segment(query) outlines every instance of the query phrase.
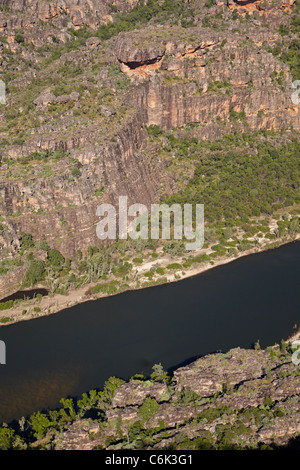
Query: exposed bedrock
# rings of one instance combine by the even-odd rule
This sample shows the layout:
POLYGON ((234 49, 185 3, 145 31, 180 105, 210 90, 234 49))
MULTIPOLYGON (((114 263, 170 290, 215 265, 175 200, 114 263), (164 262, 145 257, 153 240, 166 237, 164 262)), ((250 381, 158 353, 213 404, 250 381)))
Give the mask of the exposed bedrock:
MULTIPOLYGON (((217 33, 197 28, 191 30, 188 38, 181 32, 175 37, 176 29, 171 29, 168 39, 160 40, 161 32, 155 29, 146 41, 139 32, 125 33, 119 35, 115 48, 115 53, 124 73, 128 75, 136 86, 134 96, 137 106, 141 108, 147 125, 155 124, 169 130, 195 121, 206 126, 218 119, 229 120, 233 112, 242 113, 245 123, 253 129, 261 129, 300 128, 299 111, 291 100, 292 88, 292 81, 287 67, 277 60, 269 53, 263 51, 259 46, 267 38, 262 35, 249 31, 248 43, 242 44, 240 38, 228 37, 223 33, 217 33)), ((269 40, 274 41, 277 35, 270 33, 269 40)))

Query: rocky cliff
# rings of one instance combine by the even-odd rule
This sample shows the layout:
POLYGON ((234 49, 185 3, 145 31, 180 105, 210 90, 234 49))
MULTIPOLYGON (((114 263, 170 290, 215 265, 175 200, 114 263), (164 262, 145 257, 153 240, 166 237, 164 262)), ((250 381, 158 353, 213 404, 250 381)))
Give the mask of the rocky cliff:
POLYGON ((52 33, 56 39, 64 40, 64 32, 68 28, 81 28, 87 26, 95 30, 100 25, 112 21, 116 12, 128 12, 138 4, 138 0, 124 0, 120 1, 96 0, 89 1, 85 0, 73 1, 75 0, 58 0, 50 2, 46 0, 1 0, 0 5, 2 12, 0 15, 0 30, 7 32, 10 44, 17 42, 16 37, 16 29, 24 29, 25 37, 25 42, 32 43, 36 45, 48 40, 52 33), (63 29, 59 33, 57 29, 63 29), (35 35, 38 29, 39 34, 35 35))
POLYGON ((291 132, 299 131, 299 109, 291 101, 292 79, 290 67, 271 51, 281 40, 284 48, 287 43, 278 30, 280 25, 288 25, 293 11, 292 2, 258 2, 212 2, 208 6, 199 0, 191 4, 182 2, 179 19, 176 11, 166 17, 165 9, 157 10, 163 19, 155 20, 155 14, 148 23, 129 23, 127 28, 135 31, 119 32, 108 28, 122 28, 117 15, 123 14, 122 21, 139 2, 135 1, 112 2, 100 1, 85 2, 59 1, 55 2, 0 0, 0 58, 2 66, 2 78, 6 85, 6 104, 0 106, 1 142, 0 214, 1 218, 0 247, 2 259, 13 259, 19 252, 21 245, 20 232, 26 232, 60 250, 66 258, 75 256, 78 250, 85 252, 89 246, 100 244, 96 234, 96 207, 102 202, 117 203, 119 195, 127 195, 130 200, 148 205, 177 190, 178 175, 167 171, 170 162, 157 157, 157 151, 147 132, 147 127, 155 125, 167 130, 197 124, 191 135, 200 139, 215 139, 228 133, 262 129, 291 132), (109 22, 107 30, 98 29, 109 22))
POLYGON ((245 128, 258 129, 264 128, 277 130, 285 127, 299 130, 300 123, 298 109, 291 100, 292 80, 287 66, 283 66, 270 54, 261 49, 260 45, 265 41, 275 41, 279 35, 265 31, 259 35, 255 29, 247 29, 247 37, 241 41, 241 35, 230 37, 226 34, 198 28, 190 28, 188 34, 178 28, 170 28, 165 35, 158 29, 148 30, 149 37, 145 37, 145 32, 125 33, 118 36, 115 48, 117 57, 123 72, 128 74, 134 84, 140 84, 135 94, 137 106, 144 110, 146 125, 158 125, 166 129, 181 127, 189 123, 200 123, 204 128, 219 120, 228 121, 233 113, 243 113, 245 128), (275 79, 280 76, 280 83, 275 79))

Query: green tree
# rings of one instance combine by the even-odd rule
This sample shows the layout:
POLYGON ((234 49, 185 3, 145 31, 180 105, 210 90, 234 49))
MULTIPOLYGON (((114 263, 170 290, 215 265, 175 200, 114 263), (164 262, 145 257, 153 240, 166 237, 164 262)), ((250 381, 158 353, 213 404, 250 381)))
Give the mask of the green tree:
POLYGON ((152 368, 153 372, 151 374, 151 379, 156 382, 161 382, 167 384, 170 382, 170 378, 167 372, 165 372, 161 363, 157 364, 155 364, 152 368))
POLYGON ((43 438, 46 434, 49 428, 52 427, 53 423, 49 419, 46 414, 43 414, 39 412, 37 412, 32 415, 29 420, 29 424, 31 425, 33 432, 35 438, 39 439, 43 438))
POLYGON ((12 448, 14 440, 14 431, 11 429, 6 427, 2 427, 1 429, 0 427, 0 450, 8 450, 12 448))
POLYGON ((144 422, 151 418, 158 410, 159 409, 159 405, 155 399, 150 397, 147 397, 139 408, 137 413, 139 418, 144 422))
POLYGON ((115 393, 118 388, 125 383, 125 381, 121 379, 115 377, 111 377, 105 382, 103 391, 99 392, 99 408, 103 410, 105 410, 111 403, 115 393))
POLYGON ((68 410, 70 415, 71 419, 75 419, 76 417, 76 412, 75 412, 73 400, 71 398, 67 399, 63 398, 60 401, 60 403, 62 403, 64 409, 68 410))
POLYGON ((23 232, 21 232, 21 237, 22 247, 25 251, 26 250, 34 246, 33 238, 31 234, 23 232))
POLYGON ((58 249, 50 249, 48 253, 48 259, 51 265, 55 267, 60 267, 64 264, 65 260, 65 259, 58 249))
POLYGON ((82 395, 82 399, 78 400, 77 404, 79 408, 79 413, 82 417, 86 412, 91 410, 97 406, 99 399, 99 395, 96 390, 90 390, 89 393, 83 393, 82 395))
POLYGON ((25 276, 25 280, 29 285, 33 286, 39 281, 43 278, 45 271, 45 266, 43 261, 41 260, 35 261, 37 260, 32 260, 30 263, 28 270, 26 272, 25 276))
POLYGON ((71 172, 73 177, 77 177, 76 178, 81 176, 81 172, 79 168, 77 166, 73 166, 71 172))

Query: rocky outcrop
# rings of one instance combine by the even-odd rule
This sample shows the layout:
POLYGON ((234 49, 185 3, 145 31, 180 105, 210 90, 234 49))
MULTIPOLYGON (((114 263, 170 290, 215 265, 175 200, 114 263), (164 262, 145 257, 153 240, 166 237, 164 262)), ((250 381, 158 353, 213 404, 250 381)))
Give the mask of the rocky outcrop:
MULTIPOLYGON (((71 172, 76 164, 71 165, 67 157, 57 162, 55 174, 48 175, 47 179, 37 178, 33 175, 29 180, 1 183, 0 188, 2 196, 0 203, 0 211, 7 218, 17 233, 23 232, 30 233, 36 239, 40 239, 41 235, 47 242, 60 250, 66 257, 73 256, 79 249, 85 251, 88 246, 94 246, 100 243, 96 234, 96 226, 99 220, 95 213, 99 203, 108 202, 118 205, 120 195, 128 197, 128 203, 138 200, 148 205, 158 198, 158 189, 154 175, 159 173, 163 167, 159 162, 155 164, 141 159, 140 153, 146 144, 146 134, 137 115, 133 120, 126 125, 114 138, 110 144, 103 145, 92 141, 91 136, 82 134, 82 139, 77 135, 76 140, 70 136, 68 140, 61 143, 46 141, 39 143, 42 148, 73 150, 73 155, 80 166, 79 170, 80 176, 74 177, 71 172), (101 201, 95 193, 100 188, 106 189, 101 201), (79 145, 83 145, 84 151, 79 149, 79 145), (16 217, 17 213, 22 213, 22 217, 16 217), (59 240, 56 233, 60 233, 59 240), (60 209, 56 209, 59 203, 60 209)), ((37 149, 32 142, 32 147, 28 146, 27 152, 37 149)))
POLYGON ((85 425, 81 420, 74 422, 74 423, 68 432, 68 436, 65 442, 64 450, 93 450, 95 445, 94 440, 90 437, 99 433, 100 429, 98 424, 87 421, 86 420, 85 425))
POLYGON ((236 385, 264 376, 271 367, 275 368, 274 360, 271 360, 264 351, 245 351, 239 349, 233 350, 226 354, 217 354, 202 358, 188 366, 181 368, 174 372, 174 380, 176 384, 176 390, 180 391, 184 389, 192 390, 202 397, 211 396, 218 392, 221 392, 224 387, 228 389, 232 388, 236 385))
POLYGON ((161 401, 162 396, 167 393, 167 385, 159 383, 155 384, 134 380, 120 387, 116 392, 113 398, 112 404, 113 408, 117 408, 124 407, 124 403, 128 404, 128 406, 138 406, 142 405, 146 397, 154 398, 158 401, 161 401))
POLYGON ((225 354, 218 353, 205 356, 186 366, 175 370, 170 385, 133 380, 120 386, 116 391, 111 405, 106 412, 105 422, 100 425, 100 429, 91 434, 91 429, 96 426, 96 422, 77 420, 54 444, 54 449, 89 449, 93 446, 111 450, 141 448, 141 439, 146 450, 165 449, 171 445, 173 449, 193 449, 193 443, 204 438, 211 448, 216 448, 223 443, 241 448, 259 448, 263 445, 286 446, 292 438, 296 438, 300 430, 299 406, 300 382, 296 366, 292 364, 289 356, 281 353, 277 346, 268 350, 248 350, 237 348, 229 351, 225 354), (131 436, 135 424, 141 426, 140 436, 136 442, 131 436), (143 418, 142 405, 147 402, 148 416, 143 418), (151 415, 151 403, 156 403, 151 415))
POLYGON ((77 92, 72 92, 69 94, 62 95, 57 97, 53 94, 51 93, 50 89, 46 89, 41 95, 36 98, 33 102, 36 106, 43 107, 48 105, 52 103, 58 103, 58 104, 62 103, 66 103, 70 101, 78 101, 79 97, 79 93, 77 92))
MULTIPOLYGON (((27 269, 26 266, 19 266, 21 267, 17 267, 13 270, 5 274, 0 277, 0 290, 1 298, 6 298, 4 297, 8 296, 14 292, 17 287, 18 286, 22 284, 27 269)), ((1 237, 0 239, 0 244, 1 242, 1 237)))
POLYGON ((233 112, 242 113, 246 125, 254 129, 264 128, 277 130, 286 126, 300 129, 299 111, 291 101, 292 82, 288 69, 271 55, 259 48, 251 38, 256 36, 255 42, 261 43, 265 39, 249 31, 249 43, 242 46, 239 38, 227 38, 225 34, 191 28, 189 39, 186 38, 186 33, 174 28, 164 41, 160 42, 160 30, 151 30, 151 36, 145 40, 141 32, 128 33, 119 35, 115 48, 116 57, 122 66, 122 70, 129 75, 133 83, 140 85, 135 93, 137 105, 143 110, 147 125, 155 124, 167 129, 177 128, 193 122, 208 125, 216 119, 229 120, 233 112), (280 86, 284 81, 285 87, 280 86), (192 44, 189 40, 193 37, 192 44))
POLYGON ((176 190, 176 175, 165 171, 170 162, 160 157, 145 128, 153 124, 169 130, 195 123, 199 124, 193 135, 198 139, 215 139, 227 133, 262 129, 291 131, 300 129, 299 109, 291 101, 292 83, 289 69, 262 46, 275 43, 279 37, 277 22, 287 18, 277 7, 270 10, 275 18, 258 17, 237 23, 226 3, 218 2, 209 9, 197 1, 201 8, 195 19, 197 26, 187 28, 167 22, 163 25, 149 25, 141 30, 122 33, 108 41, 97 39, 95 31, 88 40, 84 35, 79 42, 66 44, 73 36, 71 31, 83 24, 92 27, 106 21, 115 11, 128 11, 136 5, 137 1, 111 2, 92 0, 88 10, 86 1, 58 0, 54 2, 10 0, 0 12, 1 42, 0 53, 9 91, 6 108, 1 108, 0 122, 3 127, 1 134, 1 192, 0 209, 3 220, 0 241, 1 256, 14 256, 18 252, 20 231, 32 234, 35 239, 44 239, 50 245, 59 249, 65 257, 72 257, 79 250, 85 252, 88 247, 99 244, 95 229, 97 222, 96 209, 101 201, 117 205, 120 195, 128 196, 128 200, 148 205, 158 201, 162 192, 167 196, 176 190), (64 157, 55 162, 47 159, 27 165, 19 161, 35 153, 47 151, 63 151, 64 157), (14 53, 14 65, 12 69, 10 54, 14 53), (208 23, 203 22, 207 15, 210 19, 208 23), (264 27, 269 20, 270 28, 264 27))
POLYGON ((274 1, 252 0, 228 0, 227 5, 232 9, 237 9, 238 13, 244 14, 255 11, 262 13, 270 11, 272 12, 281 10, 283 11, 290 12, 292 7, 296 0, 278 0, 274 1))
POLYGON ((90 1, 84 0, 57 0, 49 2, 45 0, 34 1, 32 0, 5 0, 1 0, 0 5, 7 5, 7 11, 15 12, 15 16, 11 17, 2 13, 0 19, 3 28, 29 28, 35 27, 39 21, 44 22, 52 22, 56 26, 65 26, 79 28, 85 25, 95 29, 101 24, 105 23, 112 20, 115 11, 124 12, 130 11, 138 2, 138 0, 127 0, 111 2, 106 0, 94 0, 90 1))

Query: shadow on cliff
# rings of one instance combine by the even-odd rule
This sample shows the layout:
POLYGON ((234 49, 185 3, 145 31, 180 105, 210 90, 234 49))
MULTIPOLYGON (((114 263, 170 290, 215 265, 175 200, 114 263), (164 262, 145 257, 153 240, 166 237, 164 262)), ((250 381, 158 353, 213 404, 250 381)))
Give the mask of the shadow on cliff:
POLYGON ((274 446, 274 450, 300 450, 300 436, 298 436, 295 438, 290 439, 287 445, 285 446, 274 446))

